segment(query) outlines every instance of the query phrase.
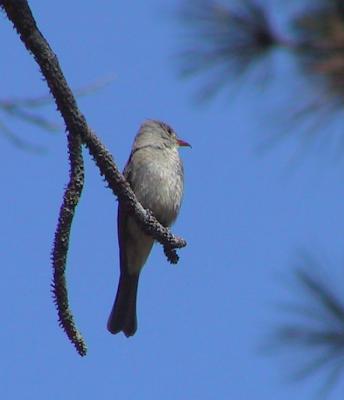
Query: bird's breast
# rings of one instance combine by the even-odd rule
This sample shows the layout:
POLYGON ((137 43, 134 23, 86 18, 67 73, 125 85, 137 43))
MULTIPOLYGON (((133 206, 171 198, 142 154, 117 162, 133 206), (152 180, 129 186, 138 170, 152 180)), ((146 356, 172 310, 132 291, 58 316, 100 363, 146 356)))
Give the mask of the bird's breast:
POLYGON ((131 185, 138 199, 144 208, 149 209, 162 225, 167 226, 171 225, 176 218, 180 208, 183 190, 183 167, 177 150, 173 151, 169 150, 159 150, 155 149, 151 151, 145 149, 145 155, 138 152, 133 156, 140 156, 135 160, 136 166, 135 171, 131 171, 131 185))

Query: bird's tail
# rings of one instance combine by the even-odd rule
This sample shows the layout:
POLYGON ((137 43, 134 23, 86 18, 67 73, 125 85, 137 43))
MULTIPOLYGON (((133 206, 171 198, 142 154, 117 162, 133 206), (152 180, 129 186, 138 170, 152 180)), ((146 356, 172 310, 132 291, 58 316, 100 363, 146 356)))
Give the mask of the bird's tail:
POLYGON ((121 272, 116 297, 107 325, 107 329, 113 334, 123 331, 127 337, 134 335, 137 328, 136 304, 139 274, 128 274, 121 272))

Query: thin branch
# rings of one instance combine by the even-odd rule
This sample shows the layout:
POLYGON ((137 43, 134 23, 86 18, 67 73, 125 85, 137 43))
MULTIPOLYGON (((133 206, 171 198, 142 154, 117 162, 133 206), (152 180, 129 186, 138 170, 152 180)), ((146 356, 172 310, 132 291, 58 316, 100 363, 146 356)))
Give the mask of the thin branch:
POLYGON ((0 120, 0 134, 6 137, 6 139, 10 141, 14 146, 22 150, 28 151, 33 153, 42 154, 46 152, 45 148, 39 145, 34 144, 21 138, 14 132, 4 123, 0 120))
POLYGON ((70 167, 70 180, 65 191, 56 230, 52 255, 52 261, 54 273, 52 287, 54 302, 57 307, 59 324, 62 327, 80 355, 85 357, 87 350, 86 345, 82 337, 75 324, 73 316, 69 306, 68 295, 65 274, 67 257, 71 227, 76 207, 79 201, 82 191, 84 182, 84 170, 82 153, 81 140, 78 135, 73 136, 69 132, 68 136, 68 144, 70 167))
POLYGON ((29 112, 18 105, 15 101, 11 101, 1 100, 0 103, 0 108, 3 112, 12 117, 22 120, 26 122, 34 125, 46 131, 51 132, 56 132, 60 130, 59 126, 56 124, 51 122, 46 118, 37 114, 29 112))
MULTIPOLYGON (((333 379, 343 373, 344 361, 344 304, 340 294, 332 287, 329 282, 320 277, 319 273, 320 269, 318 262, 313 257, 307 256, 304 261, 306 265, 294 269, 295 278, 299 286, 299 292, 292 297, 298 299, 289 304, 293 307, 288 309, 288 321, 281 322, 274 330, 268 342, 270 350, 287 350, 287 355, 293 356, 293 377, 299 379, 304 378, 318 371, 325 371, 328 375, 328 383, 335 383, 333 379), (290 315, 294 317, 294 321, 289 321, 290 315)), ((283 307, 279 312, 287 310, 283 307)), ((330 387, 326 385, 326 390, 330 387)))
MULTIPOLYGON (((50 104, 54 102, 54 98, 49 94, 34 97, 14 98, 4 100, 0 100, 0 108, 17 108, 15 107, 24 108, 36 108, 44 106, 50 104)), ((81 97, 89 95, 94 93, 105 87, 115 80, 115 75, 110 75, 110 76, 95 80, 95 81, 88 84, 75 89, 74 91, 75 97, 81 97)))
MULTIPOLYGON (((23 98, 0 99, 0 109, 5 115, 35 126, 47 132, 53 133, 62 131, 64 126, 50 121, 45 116, 32 112, 32 109, 39 108, 54 102, 54 98, 49 93, 42 96, 23 98)), ((41 153, 46 152, 44 148, 40 146, 32 144, 25 140, 20 138, 15 132, 8 128, 0 121, 0 131, 6 139, 16 147, 29 152, 41 153)), ((78 97, 86 96, 94 93, 105 87, 115 79, 114 75, 110 76, 104 77, 74 90, 75 96, 78 97)))

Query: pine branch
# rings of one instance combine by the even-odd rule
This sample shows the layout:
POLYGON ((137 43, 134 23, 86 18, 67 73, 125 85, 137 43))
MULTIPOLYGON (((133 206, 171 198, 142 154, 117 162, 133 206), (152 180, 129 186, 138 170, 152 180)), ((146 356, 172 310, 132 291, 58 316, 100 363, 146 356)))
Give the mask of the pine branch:
POLYGON ((209 81, 200 93, 200 99, 207 99, 228 83, 243 76, 257 61, 267 54, 270 49, 277 46, 286 46, 273 30, 265 10, 256 0, 243 0, 237 8, 230 4, 226 5, 217 0, 192 0, 183 4, 179 12, 179 18, 185 26, 187 31, 183 39, 185 50, 180 54, 181 64, 181 76, 186 77, 208 73, 209 81))
POLYGON ((288 355, 292 357, 293 377, 297 379, 302 379, 321 371, 327 373, 327 384, 322 388, 327 390, 331 388, 331 384, 335 383, 334 379, 344 372, 344 305, 342 295, 336 292, 329 280, 324 280, 324 276, 320 276, 319 271, 324 270, 313 257, 306 255, 304 266, 293 269, 299 291, 293 294, 294 301, 284 304, 283 308, 279 306, 279 313, 283 312, 284 320, 274 330, 267 343, 269 347, 275 354, 276 350, 286 350, 288 355))

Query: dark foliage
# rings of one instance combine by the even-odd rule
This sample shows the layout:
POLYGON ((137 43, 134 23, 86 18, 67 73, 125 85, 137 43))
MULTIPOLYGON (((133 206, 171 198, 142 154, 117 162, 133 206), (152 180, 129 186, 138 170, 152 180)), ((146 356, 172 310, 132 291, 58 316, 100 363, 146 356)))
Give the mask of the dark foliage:
POLYGON ((235 78, 240 77, 270 49, 278 43, 278 38, 273 31, 264 8, 257 3, 250 1, 242 1, 239 8, 233 8, 211 0, 196 0, 184 3, 180 11, 180 18, 187 30, 185 38, 188 44, 186 49, 181 54, 181 75, 187 77, 197 74, 208 72, 208 81, 202 93, 202 97, 209 97, 235 78))
MULTIPOLYGON (((300 118, 314 117, 317 121, 315 125, 322 129, 329 121, 326 116, 341 111, 344 99, 344 6, 342 1, 326 0, 309 2, 303 1, 304 8, 296 14, 291 15, 289 23, 290 31, 277 35, 277 30, 284 31, 273 18, 268 16, 267 10, 259 0, 247 0, 239 2, 212 0, 192 0, 188 2, 183 2, 179 12, 180 20, 185 30, 184 39, 184 48, 181 52, 181 73, 185 78, 202 74, 204 81, 200 94, 200 99, 208 99, 226 86, 231 86, 249 72, 270 54, 282 49, 288 52, 300 66, 300 70, 308 84, 308 91, 303 90, 304 99, 298 99, 289 115, 291 120, 295 118, 300 122, 300 118)), ((281 12, 286 3, 280 2, 281 12)), ((267 70, 270 66, 265 63, 263 68, 267 70)), ((283 75, 275 78, 284 79, 283 75)))

